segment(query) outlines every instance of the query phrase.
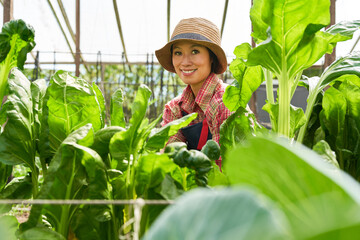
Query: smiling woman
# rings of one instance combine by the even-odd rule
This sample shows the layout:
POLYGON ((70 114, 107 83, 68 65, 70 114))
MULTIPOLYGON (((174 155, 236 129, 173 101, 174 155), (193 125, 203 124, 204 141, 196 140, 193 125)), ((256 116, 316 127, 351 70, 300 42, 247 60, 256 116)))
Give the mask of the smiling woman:
MULTIPOLYGON (((204 18, 191 18, 181 20, 175 28, 170 41, 162 48, 156 51, 156 55, 160 64, 167 70, 171 72, 175 72, 187 86, 184 90, 181 95, 172 100, 165 105, 162 124, 163 126, 188 114, 196 112, 199 116, 187 127, 183 128, 175 135, 170 138, 169 143, 174 142, 186 142, 188 149, 201 149, 210 138, 219 143, 219 129, 223 121, 229 117, 231 113, 225 106, 222 101, 222 97, 226 87, 222 80, 218 78, 216 74, 221 74, 227 69, 227 62, 225 54, 221 47, 220 32, 216 25, 204 18)), ((216 162, 221 168, 221 158, 216 162)))

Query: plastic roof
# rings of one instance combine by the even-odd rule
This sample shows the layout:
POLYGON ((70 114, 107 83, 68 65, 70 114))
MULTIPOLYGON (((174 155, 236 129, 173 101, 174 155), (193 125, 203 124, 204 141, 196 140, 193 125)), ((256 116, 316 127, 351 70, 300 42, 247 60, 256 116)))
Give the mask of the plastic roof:
MULTIPOLYGON (((126 51, 130 62, 147 62, 147 54, 153 54, 155 50, 163 46, 167 40, 167 0, 117 0, 118 7, 126 51)), ((112 0, 80 0, 80 26, 80 47, 84 61, 96 62, 99 58, 97 54, 101 51, 101 62, 119 62, 123 61, 122 57, 123 49, 118 29, 112 0)), ((51 9, 49 2, 52 5, 65 31, 74 52, 75 52, 75 44, 67 28, 59 7, 58 0, 13 0, 13 15, 15 19, 21 18, 34 27, 36 46, 32 52, 40 51, 40 62, 67 61, 74 61, 64 37, 51 9)), ((222 40, 222 46, 230 62, 233 57, 233 51, 236 46, 244 42, 251 42, 251 25, 249 14, 251 0, 229 0, 228 5, 222 40)), ((181 18, 196 17, 204 17, 214 22, 220 29, 221 27, 225 4, 226 0, 171 0, 170 23, 170 33, 181 18)), ((359 19, 358 10, 360 6, 360 0, 336 0, 336 22, 359 19)), ((61 0, 73 30, 75 33, 75 0, 61 0)), ((348 53, 359 35, 358 30, 352 40, 337 45, 337 57, 348 53)), ((2 20, 3 8, 0 4, 0 16, 2 20)), ((34 62, 32 57, 28 55, 28 62, 34 62)), ((360 51, 360 42, 355 49, 360 51)), ((158 61, 154 55, 154 62, 158 61)))

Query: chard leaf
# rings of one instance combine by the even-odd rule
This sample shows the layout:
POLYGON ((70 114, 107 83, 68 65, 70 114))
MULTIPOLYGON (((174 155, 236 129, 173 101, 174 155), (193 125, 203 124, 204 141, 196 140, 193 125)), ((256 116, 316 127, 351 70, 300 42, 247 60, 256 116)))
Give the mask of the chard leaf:
POLYGON ((360 26, 360 20, 355 20, 353 21, 343 21, 333 25, 329 27, 326 31, 327 32, 333 35, 336 37, 340 38, 340 42, 341 41, 352 39, 353 35, 355 31, 359 30, 360 26))
POLYGON ((239 184, 254 187, 277 203, 289 220, 291 232, 298 239, 306 239, 327 231, 347 226, 360 221, 360 206, 360 186, 353 178, 331 164, 325 162, 321 157, 311 150, 298 144, 290 145, 287 139, 256 137, 249 139, 246 145, 239 146, 228 154, 228 159, 224 167, 232 184, 239 184))
POLYGON ((5 163, 12 165, 26 163, 36 174, 35 157, 36 144, 35 143, 37 134, 35 133, 34 124, 33 102, 31 101, 32 97, 31 92, 31 83, 19 70, 14 69, 9 79, 9 92, 7 108, 7 113, 8 121, 0 138, 0 160, 5 163))
POLYGON ((3 62, 12 50, 11 41, 16 34, 21 40, 26 42, 18 45, 14 47, 21 47, 15 51, 16 55, 10 56, 10 58, 15 58, 17 63, 18 64, 14 65, 21 69, 22 69, 26 59, 27 53, 31 51, 35 46, 34 38, 35 34, 33 27, 25 23, 22 19, 12 20, 4 24, 2 28, 2 32, 0 34, 0 62, 3 62))
POLYGON ((8 76, 10 71, 13 67, 17 67, 22 70, 28 53, 33 49, 35 45, 34 38, 34 30, 31 25, 26 24, 23 20, 19 19, 20 20, 12 20, 8 22, 3 25, 2 30, 0 34, 0 99, 1 105, 6 92, 8 76))
POLYGON ((360 53, 353 53, 340 58, 334 62, 327 68, 325 70, 321 75, 320 79, 316 78, 309 78, 309 93, 307 101, 307 106, 305 114, 307 120, 303 127, 300 130, 299 136, 296 141, 303 142, 308 123, 318 96, 327 85, 331 85, 334 80, 338 81, 342 81, 341 76, 350 74, 360 76, 360 53))
POLYGON ((240 45, 235 48, 234 53, 237 57, 231 63, 229 68, 231 72, 236 80, 235 84, 228 86, 227 87, 223 96, 223 101, 226 107, 231 111, 236 111, 240 107, 246 108, 247 105, 252 95, 257 89, 264 80, 264 75, 262 70, 260 66, 250 67, 246 66, 245 60, 247 60, 248 54, 251 50, 251 46, 247 43, 245 43, 240 45))
POLYGON ((52 157, 64 139, 72 132, 88 123, 91 123, 95 131, 96 131, 103 127, 104 123, 102 105, 103 100, 99 100, 103 97, 97 93, 97 89, 90 85, 86 80, 72 76, 67 72, 60 70, 52 76, 45 98, 44 103, 42 129, 42 133, 40 141, 41 148, 40 151, 42 158, 48 159, 52 157))
POLYGON ((32 186, 31 177, 29 176, 23 176, 25 177, 20 177, 12 179, 10 183, 8 183, 3 191, 1 191, 0 195, 0 199, 28 199, 32 197, 32 186))
POLYGON ((285 0, 255 0, 250 12, 250 16, 254 27, 252 35, 261 43, 249 54, 248 65, 260 65, 270 70, 278 76, 285 73, 290 80, 299 72, 311 66, 326 53, 331 53, 337 42, 351 39, 353 34, 360 26, 360 21, 346 22, 339 23, 327 31, 319 31, 330 23, 330 16, 329 12, 330 2, 326 0, 313 1, 309 0, 289 2, 285 0))
POLYGON ((341 79, 340 84, 335 84, 325 92, 323 100, 323 109, 320 115, 321 124, 325 132, 325 139, 336 153, 340 168, 352 175, 356 179, 360 180, 360 169, 358 165, 358 160, 360 156, 360 122, 359 118, 360 112, 360 78, 354 75, 346 75, 338 79, 341 79))
MULTIPOLYGON (((278 133, 287 137, 295 135, 290 130, 290 123, 291 119, 290 112, 288 108, 293 92, 296 88, 299 77, 303 70, 311 66, 317 61, 326 53, 331 53, 337 42, 350 39, 357 26, 360 26, 360 21, 353 21, 352 23, 344 24, 340 27, 336 26, 330 31, 319 31, 330 23, 330 16, 329 12, 330 2, 327 0, 319 0, 315 2, 310 0, 298 1, 276 0, 255 0, 250 12, 251 19, 254 26, 253 36, 257 38, 258 46, 249 53, 247 63, 248 66, 261 66, 274 73, 279 81, 279 92, 278 96, 279 108, 278 124, 277 129, 278 133), (345 26, 349 28, 345 30, 341 29, 345 26)), ((300 142, 302 142, 304 135, 304 130, 299 133, 300 142)), ((310 113, 305 116, 310 117, 310 113)))
POLYGON ((40 79, 33 81, 31 85, 31 91, 33 104, 34 120, 34 125, 36 137, 36 143, 37 145, 36 150, 39 151, 39 142, 41 130, 41 120, 43 116, 43 100, 45 96, 47 87, 45 79, 40 79))
POLYGON ((222 239, 291 239, 286 229, 287 223, 286 219, 271 201, 266 198, 260 196, 256 193, 247 189, 229 189, 216 190, 200 189, 193 190, 185 194, 178 199, 175 204, 166 208, 146 233, 143 239, 207 239, 209 240, 222 239))
POLYGON ((106 114, 105 99, 103 94, 99 88, 94 82, 92 85, 92 87, 96 96, 96 99, 98 103, 100 109, 99 109, 102 120, 102 126, 100 127, 104 127, 105 125, 106 114))
POLYGON ((324 128, 327 129, 329 136, 327 139, 331 146, 337 146, 340 148, 344 148, 343 137, 344 132, 345 128, 345 120, 347 108, 347 103, 346 99, 340 91, 335 88, 329 88, 325 93, 323 98, 322 105, 323 109, 320 113, 321 123, 324 128))
POLYGON ((31 229, 30 229, 20 234, 20 239, 25 240, 46 239, 49 240, 63 240, 67 239, 67 238, 58 233, 51 229, 46 227, 36 227, 31 229))
POLYGON ((321 156, 322 156, 323 159, 329 163, 330 163, 339 168, 339 165, 336 159, 336 156, 334 151, 332 151, 329 145, 326 141, 322 140, 321 140, 315 144, 313 148, 313 150, 321 156))
POLYGON ((247 138, 249 134, 254 133, 258 131, 262 131, 262 127, 257 124, 255 118, 253 114, 249 114, 245 108, 239 107, 233 114, 224 121, 220 127, 220 138, 219 142, 221 155, 222 159, 222 163, 226 161, 226 152, 231 149, 239 143, 243 143, 247 138), (254 124, 251 123, 254 122, 254 124))
POLYGON ((11 176, 13 167, 12 165, 7 165, 0 162, 0 191, 7 185, 9 177, 11 176))
POLYGON ((173 163, 173 161, 165 154, 148 154, 142 156, 139 160, 136 170, 136 177, 135 175, 136 184, 135 182, 137 196, 144 197, 150 188, 155 188, 161 185, 161 184, 165 178, 166 174, 169 174, 177 168, 177 165, 173 163))
MULTIPOLYGON (((343 75, 351 74, 356 75, 360 77, 360 52, 356 52, 340 58, 338 59, 334 62, 327 68, 323 72, 317 85, 314 89, 318 93, 325 87, 335 80, 343 75)), ((309 94, 311 94, 311 90, 309 94)))
POLYGON ((165 144, 166 144, 170 137, 177 133, 180 129, 186 126, 197 117, 197 113, 193 113, 185 116, 179 119, 175 120, 160 128, 156 128, 152 129, 148 140, 146 144, 146 148, 150 149, 154 149, 156 150, 164 148, 165 144))
MULTIPOLYGON (((107 180, 106 169, 99 155, 93 150, 89 148, 93 142, 94 133, 91 124, 87 124, 72 133, 64 140, 51 162, 48 169, 48 173, 45 177, 44 182, 38 195, 38 199, 109 199, 109 193, 107 180)), ((67 238, 72 219, 80 205, 34 205, 31 210, 29 221, 21 225, 21 233, 38 225, 41 214, 45 214, 55 231, 67 238)), ((89 209, 87 206, 87 211, 91 212, 92 217, 100 221, 108 220, 110 216, 110 211, 108 206, 98 206, 94 205, 89 209)))
POLYGON ((92 213, 86 208, 82 208, 77 211, 72 222, 72 230, 74 231, 76 239, 98 240, 99 239, 109 239, 109 240, 113 239, 115 240, 119 233, 115 231, 114 232, 114 228, 110 228, 112 221, 102 222, 97 221, 94 217, 92 213))
POLYGON ((111 121, 111 125, 114 126, 119 126, 124 128, 126 125, 123 109, 123 105, 124 97, 123 91, 120 87, 119 89, 117 89, 111 97, 110 111, 111 121))
MULTIPOLYGON (((41 86, 41 81, 36 81, 35 83, 31 83, 20 71, 14 68, 9 78, 9 93, 6 105, 6 110, 8 121, 3 132, 0 136, 0 162, 10 165, 25 164, 30 168, 32 173, 33 193, 35 195, 37 194, 38 182, 38 170, 35 161, 36 152, 39 134, 39 123, 38 119, 41 114, 38 110, 39 103, 41 106, 41 100, 38 98, 44 90, 41 86)), ((2 166, 2 173, 11 173, 9 166, 2 166)))
POLYGON ((141 125, 144 119, 148 105, 149 99, 151 95, 151 91, 146 85, 142 84, 139 88, 134 101, 132 105, 132 116, 129 122, 129 127, 124 131, 119 132, 114 135, 110 142, 110 152, 113 158, 120 160, 126 158, 128 159, 130 155, 138 152, 142 146, 139 147, 138 144, 142 137, 139 133, 139 129, 142 129, 141 125))
POLYGON ((15 216, 3 215, 1 215, 0 218, 0 231, 4 240, 14 240, 18 239, 16 233, 18 226, 18 221, 15 216))
POLYGON ((115 135, 115 133, 122 131, 125 131, 125 129, 121 127, 117 126, 110 126, 101 129, 95 133, 94 142, 91 147, 94 150, 101 156, 104 162, 107 162, 108 155, 110 151, 109 146, 111 138, 115 135))

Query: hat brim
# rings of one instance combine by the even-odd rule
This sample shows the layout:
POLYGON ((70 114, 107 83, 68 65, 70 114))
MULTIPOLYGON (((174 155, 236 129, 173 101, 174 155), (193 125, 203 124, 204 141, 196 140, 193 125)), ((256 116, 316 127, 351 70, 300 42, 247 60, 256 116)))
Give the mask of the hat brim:
POLYGON ((159 62, 167 71, 175 73, 175 70, 172 61, 171 46, 175 43, 186 40, 186 41, 190 41, 204 46, 211 50, 216 56, 217 58, 217 63, 214 67, 214 73, 219 74, 221 74, 226 71, 227 67, 227 61, 226 56, 222 48, 220 47, 216 44, 206 41, 199 40, 185 39, 186 38, 182 39, 181 38, 169 42, 162 48, 158 50, 155 51, 155 54, 159 62))

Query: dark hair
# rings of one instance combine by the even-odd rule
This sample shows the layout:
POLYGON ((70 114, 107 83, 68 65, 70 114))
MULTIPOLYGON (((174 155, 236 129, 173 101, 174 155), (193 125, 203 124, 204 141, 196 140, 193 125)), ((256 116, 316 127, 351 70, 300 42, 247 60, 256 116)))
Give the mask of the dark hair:
POLYGON ((211 72, 214 73, 215 71, 215 67, 218 66, 219 63, 218 62, 217 56, 208 48, 207 48, 209 52, 210 58, 211 59, 213 60, 211 66, 211 72))

